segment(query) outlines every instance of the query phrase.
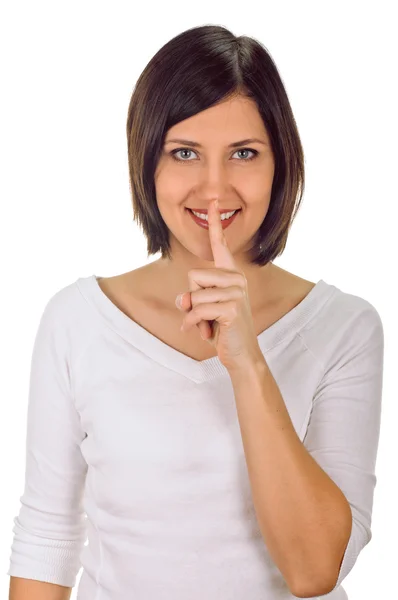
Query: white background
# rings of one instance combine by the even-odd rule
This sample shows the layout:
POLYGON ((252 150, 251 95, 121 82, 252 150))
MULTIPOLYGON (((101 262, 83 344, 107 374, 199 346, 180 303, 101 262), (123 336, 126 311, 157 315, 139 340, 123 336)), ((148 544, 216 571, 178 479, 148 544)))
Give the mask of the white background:
POLYGON ((2 482, 0 598, 8 597, 8 563, 12 538, 13 517, 17 514, 24 483, 26 421, 29 371, 33 341, 44 306, 53 293, 79 278, 94 274, 107 277, 128 271, 160 257, 146 258, 146 243, 133 218, 129 188, 125 128, 129 99, 139 74, 159 48, 187 28, 208 24, 225 26, 236 35, 251 35, 263 43, 274 59, 286 87, 304 147, 306 166, 306 187, 302 206, 293 226, 285 253, 274 263, 313 282, 323 279, 346 292, 366 298, 377 308, 384 324, 385 348, 383 404, 372 527, 373 538, 343 583, 350 600, 392 598, 396 589, 397 529, 397 394, 396 390, 397 286, 397 158, 397 65, 396 2, 288 2, 284 1, 151 3, 147 2, 20 2, 13 0, 2 4, 0 19, 1 90, 0 183, 1 217, 1 384, 0 447, 2 482))

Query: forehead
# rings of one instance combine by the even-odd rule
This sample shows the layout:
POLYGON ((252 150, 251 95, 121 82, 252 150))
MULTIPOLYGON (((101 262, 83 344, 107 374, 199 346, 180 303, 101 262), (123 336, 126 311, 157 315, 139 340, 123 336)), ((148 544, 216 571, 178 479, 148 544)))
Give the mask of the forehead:
POLYGON ((237 97, 219 103, 178 123, 169 129, 165 139, 165 143, 172 139, 181 138, 198 142, 199 148, 201 139, 203 143, 225 139, 226 143, 248 138, 258 138, 268 143, 268 135, 257 106, 252 98, 237 97))

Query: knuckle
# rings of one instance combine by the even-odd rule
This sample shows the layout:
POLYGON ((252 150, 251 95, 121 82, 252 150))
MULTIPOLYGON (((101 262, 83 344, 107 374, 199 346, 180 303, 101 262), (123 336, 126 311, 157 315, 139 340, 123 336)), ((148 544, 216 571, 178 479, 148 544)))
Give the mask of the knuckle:
POLYGON ((238 316, 239 312, 238 306, 236 302, 232 302, 231 305, 230 309, 232 317, 232 318, 236 318, 238 316))

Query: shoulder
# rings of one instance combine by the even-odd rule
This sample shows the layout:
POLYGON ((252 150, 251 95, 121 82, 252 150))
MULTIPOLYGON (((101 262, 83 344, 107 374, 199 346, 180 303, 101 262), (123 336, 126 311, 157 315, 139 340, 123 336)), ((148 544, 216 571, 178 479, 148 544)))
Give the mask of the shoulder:
POLYGON ((146 313, 151 309, 158 310, 162 309, 164 303, 161 284, 158 277, 150 263, 128 272, 113 276, 100 278, 98 284, 102 290, 115 305, 128 314, 139 314, 146 313))
POLYGON ((144 299, 148 283, 149 276, 148 271, 148 265, 144 265, 144 266, 125 273, 120 274, 108 277, 102 277, 98 280, 98 284, 104 293, 110 297, 114 296, 121 297, 129 296, 133 299, 144 299))

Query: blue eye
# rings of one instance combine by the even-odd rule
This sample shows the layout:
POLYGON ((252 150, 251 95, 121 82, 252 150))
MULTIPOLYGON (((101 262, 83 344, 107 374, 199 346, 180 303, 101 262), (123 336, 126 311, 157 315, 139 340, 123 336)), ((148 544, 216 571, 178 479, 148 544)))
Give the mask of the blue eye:
MULTIPOLYGON (((176 154, 180 152, 194 152, 192 149, 188 148, 179 148, 170 152, 172 158, 178 162, 193 162, 190 160, 185 160, 180 158, 176 158, 176 154)), ((247 148, 243 148, 238 150, 234 153, 241 152, 250 152, 254 155, 253 156, 243 159, 243 162, 247 162, 256 158, 259 153, 258 151, 253 149, 247 148)))

